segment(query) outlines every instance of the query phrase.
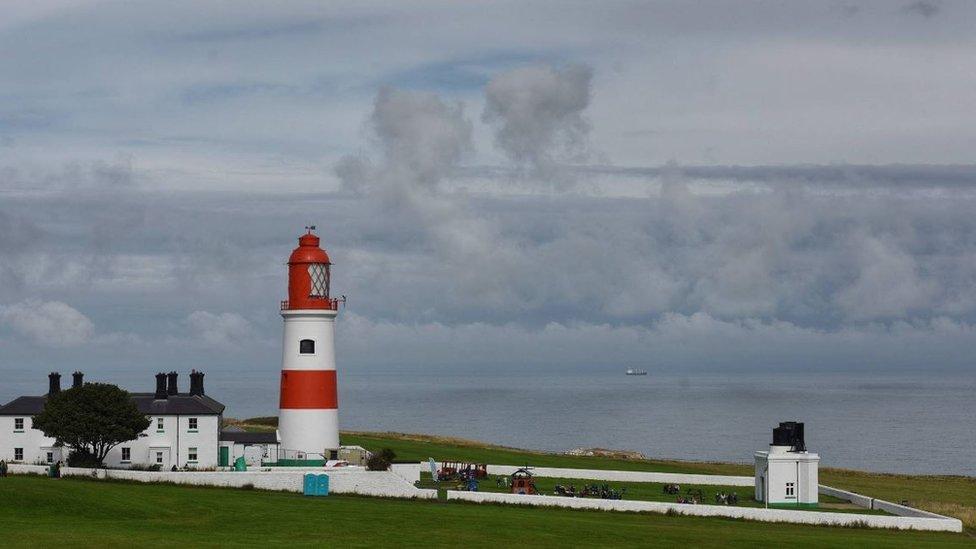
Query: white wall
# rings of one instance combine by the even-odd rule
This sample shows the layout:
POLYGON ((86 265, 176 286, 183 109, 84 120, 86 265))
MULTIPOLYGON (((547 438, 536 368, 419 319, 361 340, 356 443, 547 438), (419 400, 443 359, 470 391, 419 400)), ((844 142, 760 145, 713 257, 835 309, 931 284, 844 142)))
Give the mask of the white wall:
MULTIPOLYGON (((149 428, 137 439, 119 444, 110 451, 104 462, 107 467, 128 467, 134 465, 151 465, 155 463, 155 450, 164 451, 166 461, 163 465, 166 469, 175 464, 181 467, 187 464, 191 447, 197 447, 197 464, 189 464, 195 468, 211 468, 217 465, 217 448, 219 435, 220 417, 216 415, 195 416, 164 416, 164 430, 160 433, 157 428, 157 416, 152 416, 149 428), (196 417, 198 424, 197 432, 190 432, 189 417, 196 417), (122 462, 122 448, 130 448, 130 462, 122 462), (177 456, 177 443, 180 447, 177 456)), ((32 418, 26 415, 24 433, 14 433, 14 416, 0 416, 0 459, 13 461, 15 448, 24 448, 24 463, 46 462, 46 452, 54 445, 54 439, 46 436, 40 431, 32 428, 32 418)), ((67 459, 66 452, 63 456, 55 456, 55 461, 67 459)))
MULTIPOLYGON (((234 472, 177 472, 161 471, 157 472, 111 469, 91 469, 63 467, 60 473, 64 476, 95 476, 102 479, 117 479, 141 482, 164 482, 189 485, 235 487, 250 485, 258 489, 303 493, 304 472, 266 472, 262 471, 234 472)), ((330 493, 343 494, 354 494, 381 497, 436 499, 436 491, 418 489, 398 474, 388 471, 369 471, 356 467, 325 470, 319 469, 312 472, 329 475, 330 493)), ((10 474, 46 474, 47 466, 11 465, 10 474)))
POLYGON ((913 517, 944 518, 942 515, 894 503, 823 485, 819 485, 819 493, 827 495, 847 500, 856 505, 869 509, 879 509, 900 516, 913 517))
POLYGON ((819 455, 805 452, 772 452, 761 451, 755 453, 755 497, 757 501, 766 501, 767 496, 769 504, 814 504, 818 502, 818 473, 819 455), (787 493, 787 483, 793 484, 793 495, 787 493))
POLYGON ((417 463, 396 463, 391 466, 392 472, 398 475, 411 484, 419 481, 422 467, 427 464, 417 463))
POLYGON ((233 466, 237 458, 244 456, 247 467, 260 467, 263 461, 276 460, 278 452, 278 443, 260 444, 249 444, 237 443, 230 441, 220 441, 220 447, 229 447, 229 466, 233 466))
POLYGON ((687 515, 732 517, 767 522, 781 522, 826 525, 842 525, 865 524, 872 527, 937 531, 962 532, 962 525, 959 519, 888 516, 810 511, 754 508, 713 505, 693 505, 663 502, 652 502, 628 500, 609 500, 552 496, 535 496, 481 492, 464 492, 448 491, 448 499, 482 503, 486 502, 538 506, 553 506, 580 509, 666 513, 670 510, 687 515))
POLYGON ((0 459, 10 462, 14 461, 15 448, 23 448, 24 452, 22 463, 32 464, 39 462, 46 462, 46 454, 49 448, 53 447, 55 439, 44 436, 43 432, 32 428, 32 416, 25 416, 0 416, 0 459), (24 432, 14 432, 15 418, 24 418, 24 432))
POLYGON ((215 415, 189 416, 161 416, 164 420, 164 431, 160 433, 157 429, 157 416, 151 417, 151 424, 144 434, 135 440, 123 443, 113 448, 107 456, 104 462, 106 466, 115 468, 136 465, 151 465, 155 463, 155 453, 157 449, 169 448, 168 463, 163 464, 166 469, 172 466, 183 467, 188 465, 192 468, 212 468, 217 466, 220 417, 215 415), (130 448, 131 460, 127 463, 122 461, 122 448, 130 448), (197 448, 197 463, 190 463, 190 448, 197 448), (197 418, 197 428, 195 432, 189 429, 190 418, 197 418))
MULTIPOLYGON (((543 467, 530 467, 532 475, 539 477, 571 478, 591 480, 626 482, 683 483, 690 484, 740 486, 751 486, 755 483, 753 477, 741 476, 713 475, 670 473, 628 471, 578 469, 543 467)), ((495 475, 509 475, 521 467, 504 465, 488 465, 488 473, 495 475)))

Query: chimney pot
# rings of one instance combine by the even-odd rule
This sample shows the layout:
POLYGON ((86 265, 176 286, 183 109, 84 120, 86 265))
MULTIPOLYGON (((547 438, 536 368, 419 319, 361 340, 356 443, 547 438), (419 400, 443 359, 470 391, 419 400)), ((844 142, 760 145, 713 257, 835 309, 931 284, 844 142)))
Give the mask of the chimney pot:
POLYGON ((84 382, 83 379, 84 375, 81 371, 77 371, 72 374, 73 379, 72 388, 77 388, 82 386, 84 382))
POLYGON ((171 396, 178 395, 178 373, 174 371, 167 374, 168 382, 168 386, 167 393, 171 396))
POLYGON ((204 373, 194 370, 190 373, 190 395, 204 395, 204 373))
POLYGON ((155 375, 156 381, 156 388, 154 396, 155 399, 167 399, 167 374, 159 372, 155 375))
POLYGON ((59 393, 61 389, 60 380, 60 373, 56 372, 51 372, 49 375, 49 389, 48 394, 53 395, 59 393))

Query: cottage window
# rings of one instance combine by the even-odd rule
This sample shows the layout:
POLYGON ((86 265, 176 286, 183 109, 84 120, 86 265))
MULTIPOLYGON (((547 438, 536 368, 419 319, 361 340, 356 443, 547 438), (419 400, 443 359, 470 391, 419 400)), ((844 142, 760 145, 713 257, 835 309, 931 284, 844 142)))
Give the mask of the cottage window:
POLYGON ((53 452, 47 452, 46 455, 46 462, 50 464, 51 463, 53 463, 53 452))
POLYGON ((161 465, 162 463, 163 465, 163 452, 157 451, 156 454, 156 463, 161 465))
POLYGON ((194 432, 198 430, 198 418, 188 418, 188 428, 190 432, 194 432))
POLYGON ((786 483, 786 494, 785 492, 786 497, 795 497, 795 483, 791 482, 787 482, 789 483, 786 483))
POLYGON ((197 454, 197 448, 195 447, 191 447, 189 448, 188 449, 188 462, 191 463, 196 463, 198 455, 197 454))
POLYGON ((300 341, 300 354, 315 354, 315 341, 310 339, 304 339, 300 341))
POLYGON ((124 464, 131 461, 131 448, 127 447, 123 447, 121 450, 122 457, 121 460, 124 464))
POLYGON ((158 418, 157 419, 157 432, 162 433, 160 432, 164 432, 164 418, 160 417, 158 418))
POLYGON ((23 448, 14 448, 14 461, 23 461, 24 457, 24 452, 23 448))
POLYGON ((24 418, 15 418, 14 421, 14 428, 15 432, 22 432, 24 429, 24 418))

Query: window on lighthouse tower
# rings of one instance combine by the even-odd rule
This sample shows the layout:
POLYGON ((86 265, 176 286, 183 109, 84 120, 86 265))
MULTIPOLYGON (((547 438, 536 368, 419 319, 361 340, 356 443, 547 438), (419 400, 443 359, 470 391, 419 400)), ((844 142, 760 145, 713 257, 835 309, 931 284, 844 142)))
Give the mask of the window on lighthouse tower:
POLYGON ((328 297, 329 293, 329 265, 326 263, 313 263, 308 265, 308 270, 311 281, 311 286, 310 297, 328 297))
POLYGON ((300 354, 315 354, 315 344, 314 340, 308 339, 301 339, 300 342, 300 354))

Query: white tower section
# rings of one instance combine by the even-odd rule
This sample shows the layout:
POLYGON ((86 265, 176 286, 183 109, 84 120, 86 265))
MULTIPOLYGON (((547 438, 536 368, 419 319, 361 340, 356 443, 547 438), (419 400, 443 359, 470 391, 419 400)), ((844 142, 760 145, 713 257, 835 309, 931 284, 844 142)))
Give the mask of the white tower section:
POLYGON ((335 360, 334 341, 336 310, 281 310, 284 323, 282 365, 282 406, 279 417, 279 428, 282 449, 306 454, 305 458, 296 457, 290 459, 329 459, 330 452, 339 448, 338 410, 335 395, 335 360), (288 405, 303 407, 284 408, 288 405))

